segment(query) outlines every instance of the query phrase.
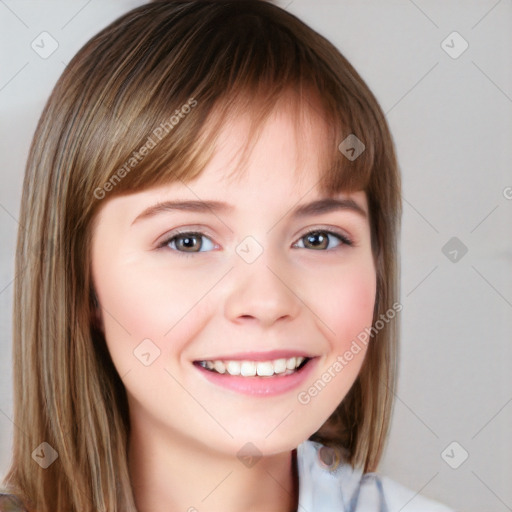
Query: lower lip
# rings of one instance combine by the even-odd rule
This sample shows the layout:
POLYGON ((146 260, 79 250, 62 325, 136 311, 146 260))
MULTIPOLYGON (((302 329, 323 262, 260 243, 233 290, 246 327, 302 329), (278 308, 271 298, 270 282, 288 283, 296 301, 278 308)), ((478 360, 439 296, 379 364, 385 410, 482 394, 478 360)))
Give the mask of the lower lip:
POLYGON ((248 395, 273 396, 288 392, 300 386, 306 380, 313 370, 316 365, 316 357, 309 360, 307 364, 299 370, 289 375, 282 375, 270 377, 251 377, 233 376, 227 373, 222 374, 208 370, 198 365, 194 365, 209 381, 215 384, 239 393, 248 395))

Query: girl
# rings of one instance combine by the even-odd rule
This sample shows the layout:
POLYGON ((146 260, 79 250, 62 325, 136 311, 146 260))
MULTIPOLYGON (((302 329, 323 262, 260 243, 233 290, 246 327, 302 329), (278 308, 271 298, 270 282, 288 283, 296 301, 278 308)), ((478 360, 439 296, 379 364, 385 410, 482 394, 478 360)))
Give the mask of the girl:
POLYGON ((144 512, 183 511, 447 511, 446 507, 416 495, 376 473, 388 430, 396 371, 399 302, 397 294, 397 240, 401 209, 400 182, 392 139, 380 107, 356 71, 330 43, 287 12, 262 0, 157 1, 130 11, 90 40, 68 65, 45 107, 31 148, 24 184, 16 260, 17 272, 14 318, 15 431, 12 466, 5 478, 2 510, 144 512))

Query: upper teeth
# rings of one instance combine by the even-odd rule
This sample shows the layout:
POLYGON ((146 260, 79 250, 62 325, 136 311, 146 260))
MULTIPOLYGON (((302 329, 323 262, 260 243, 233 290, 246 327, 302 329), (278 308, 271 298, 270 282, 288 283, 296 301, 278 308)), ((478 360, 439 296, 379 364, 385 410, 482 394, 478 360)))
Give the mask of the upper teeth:
POLYGON ((287 359, 283 358, 270 361, 228 360, 215 360, 201 361, 200 364, 204 367, 222 374, 227 373, 238 376, 271 376, 275 374, 283 374, 286 372, 291 373, 298 368, 305 358, 303 357, 293 357, 287 359))

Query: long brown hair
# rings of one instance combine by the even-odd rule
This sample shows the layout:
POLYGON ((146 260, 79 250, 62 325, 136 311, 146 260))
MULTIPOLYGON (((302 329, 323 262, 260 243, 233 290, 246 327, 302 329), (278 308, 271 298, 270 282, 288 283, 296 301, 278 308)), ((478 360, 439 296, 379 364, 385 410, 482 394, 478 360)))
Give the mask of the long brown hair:
MULTIPOLYGON (((291 97, 298 117, 312 109, 324 120, 329 136, 326 142, 324 173, 318 186, 325 192, 365 190, 367 194, 377 278, 374 323, 398 298, 397 241, 401 213, 400 182, 392 139, 380 105, 356 71, 331 43, 286 11, 262 0, 155 1, 128 12, 92 38, 69 63, 50 96, 33 137, 24 180, 16 258, 13 339, 14 377, 14 440, 12 465, 4 481, 4 490, 21 496, 29 510, 83 512, 90 510, 136 512, 126 458, 130 429, 125 388, 108 354, 104 337, 94 324, 94 297, 90 269, 91 234, 97 210, 108 198, 179 180, 186 181, 199 175, 212 155, 220 127, 231 114, 251 117, 254 134, 284 95, 291 97), (31 453, 45 441, 58 453, 58 459, 46 469, 35 463, 31 453), (352 133, 366 145, 357 159, 347 158, 337 146, 352 133)), ((345 399, 312 439, 345 449, 349 462, 368 471, 377 468, 388 430, 396 372, 397 322, 389 322, 372 337, 361 372, 345 399)))

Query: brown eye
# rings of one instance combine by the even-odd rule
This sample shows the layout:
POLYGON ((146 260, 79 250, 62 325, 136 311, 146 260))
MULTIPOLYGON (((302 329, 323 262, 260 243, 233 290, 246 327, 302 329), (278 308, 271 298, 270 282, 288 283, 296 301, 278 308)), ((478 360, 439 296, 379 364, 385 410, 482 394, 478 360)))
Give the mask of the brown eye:
POLYGON ((320 249, 326 249, 329 244, 329 240, 327 235, 323 232, 314 232, 309 234, 304 237, 305 243, 306 248, 320 249))
POLYGON ((208 237, 201 233, 189 232, 175 234, 167 239, 159 247, 166 247, 174 251, 191 253, 204 252, 212 249, 214 245, 208 237))
POLYGON ((200 237, 196 235, 181 235, 174 238, 176 244, 177 250, 183 250, 189 252, 197 252, 201 249, 202 243, 200 237))
POLYGON ((346 236, 326 230, 316 230, 310 232, 303 236, 300 240, 303 241, 303 248, 323 251, 329 248, 331 249, 343 245, 352 245, 352 243, 346 236))

